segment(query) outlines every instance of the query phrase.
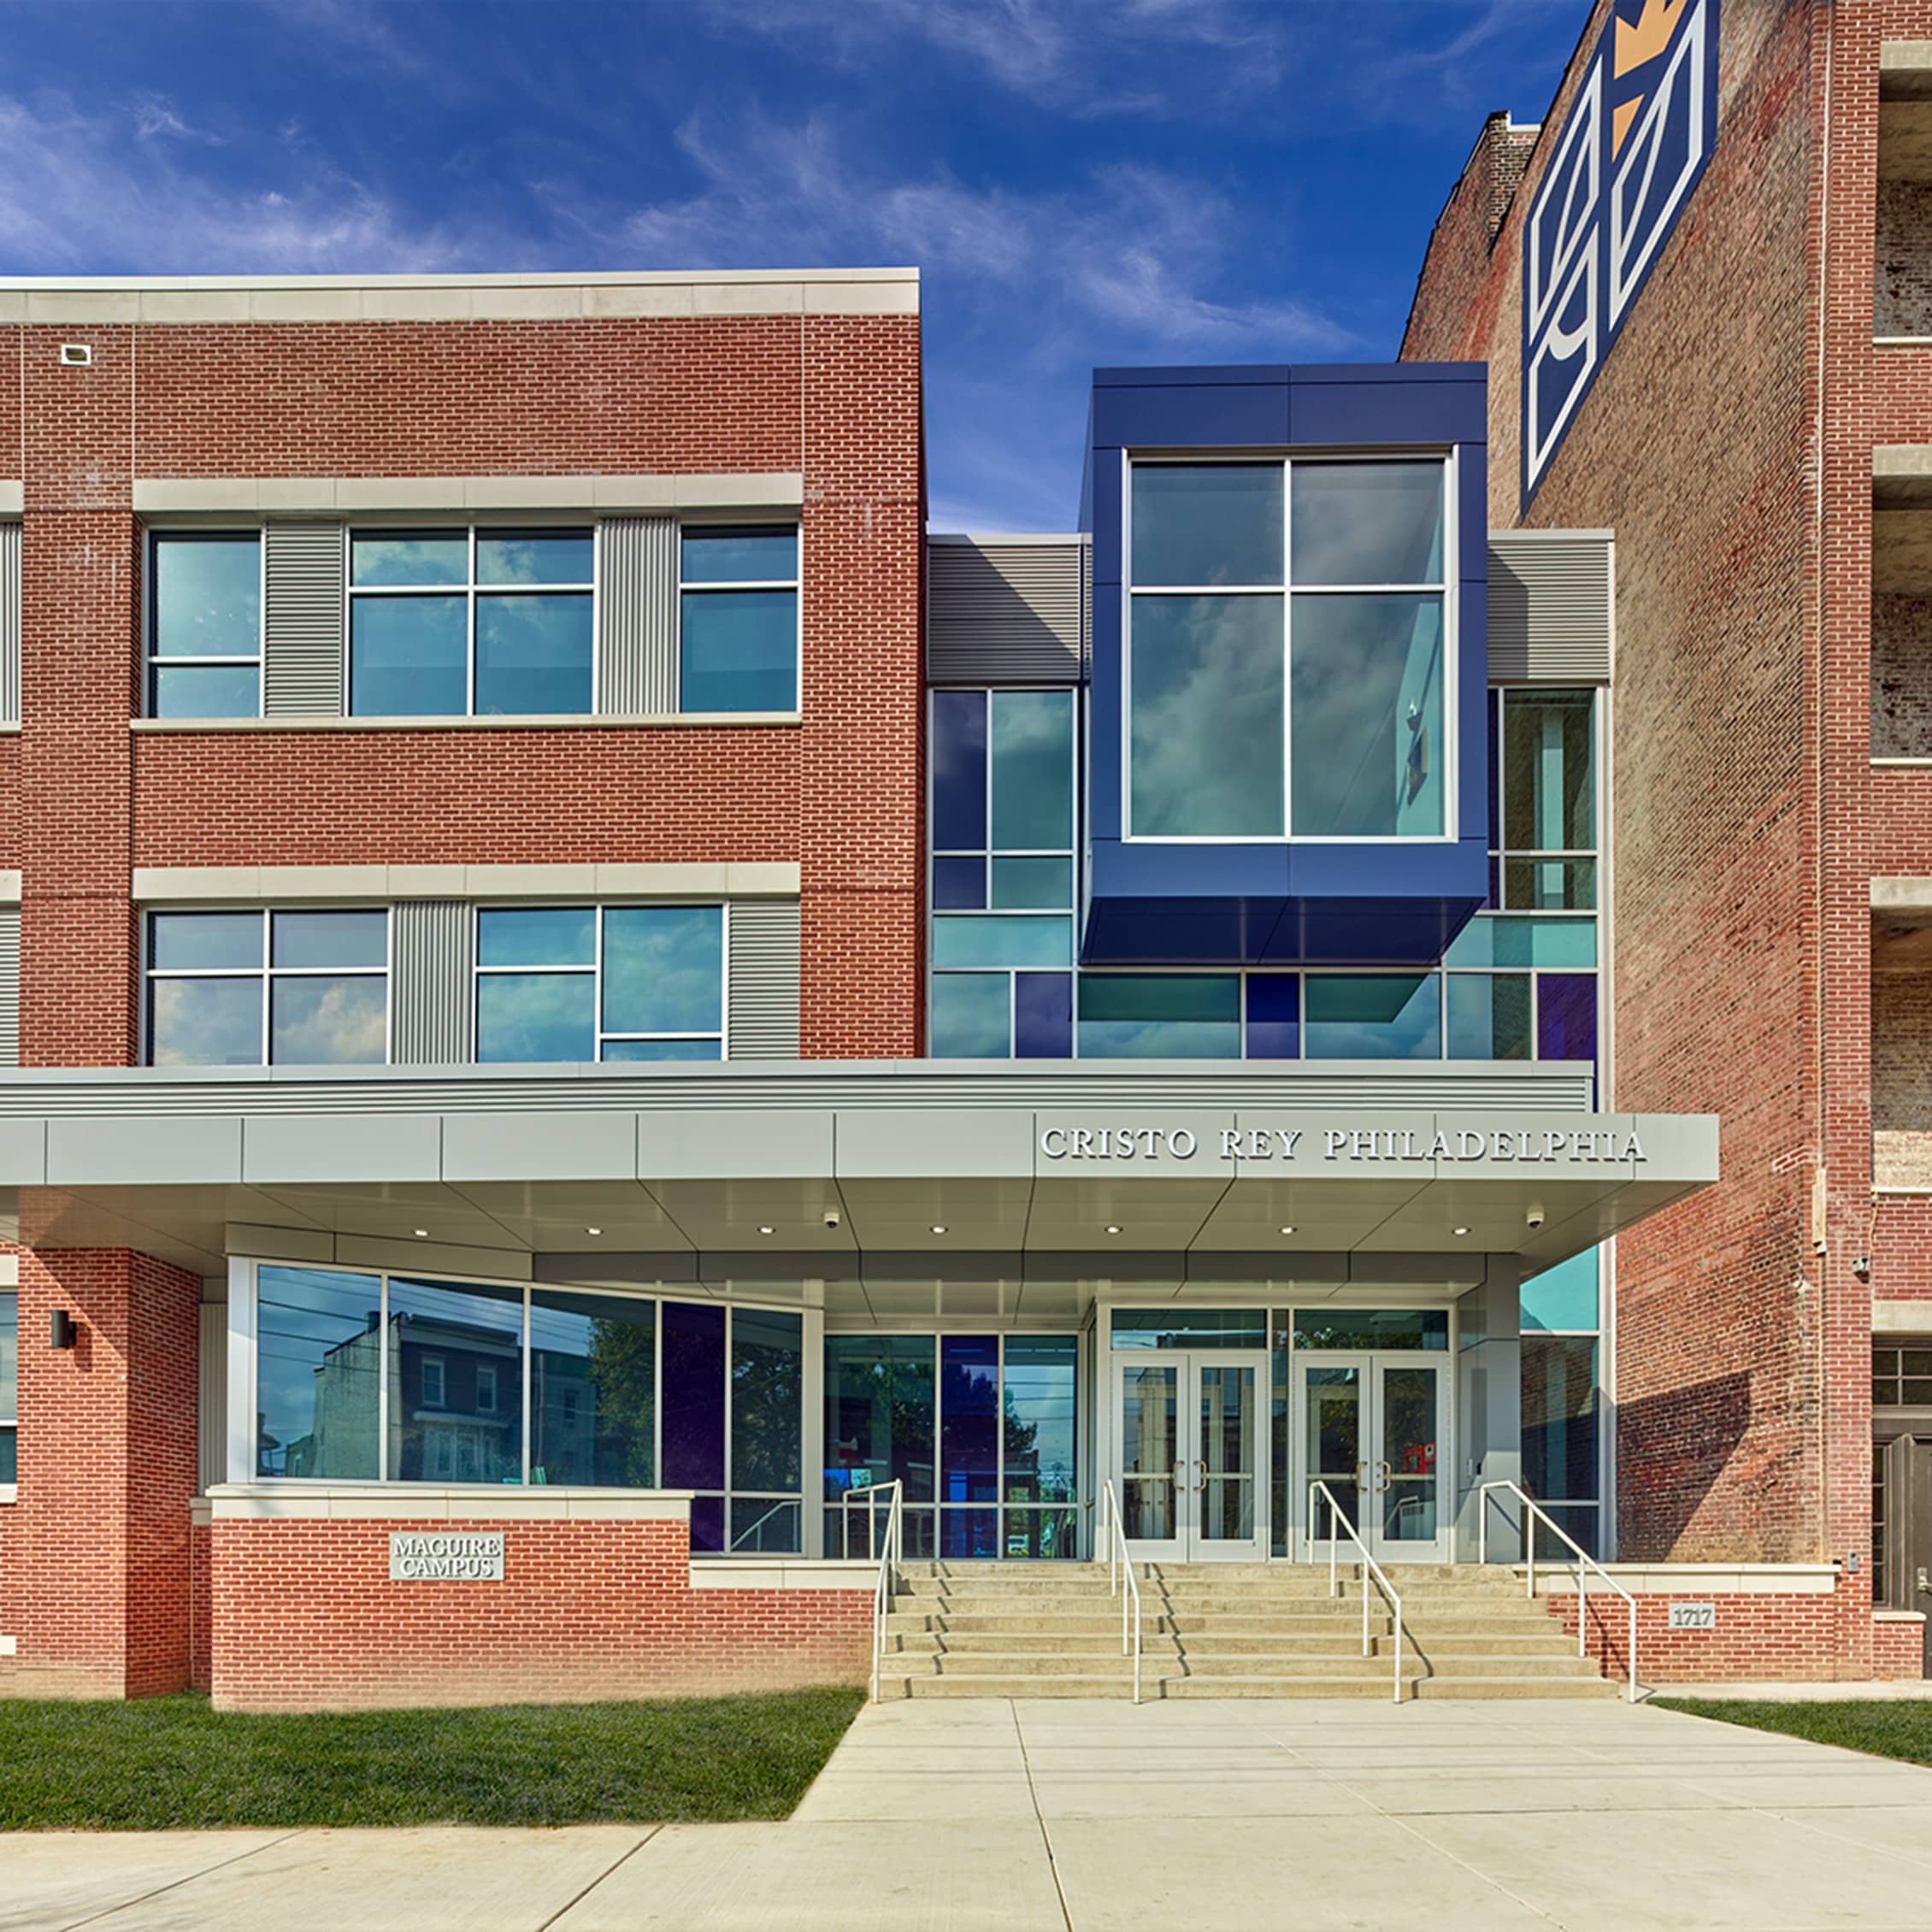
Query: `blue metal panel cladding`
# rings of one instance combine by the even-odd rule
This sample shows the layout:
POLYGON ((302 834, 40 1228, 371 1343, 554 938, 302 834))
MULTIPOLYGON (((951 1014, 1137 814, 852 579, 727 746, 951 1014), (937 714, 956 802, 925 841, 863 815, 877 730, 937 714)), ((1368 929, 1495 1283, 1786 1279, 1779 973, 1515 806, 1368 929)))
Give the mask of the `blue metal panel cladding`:
POLYGON ((1093 651, 1087 779, 1089 848, 1081 959, 1091 964, 1434 963, 1483 901, 1487 891, 1487 367, 1479 363, 1097 369, 1093 380, 1081 515, 1093 539, 1093 651), (1451 839, 1226 842, 1127 839, 1123 819, 1128 601, 1124 497, 1131 457, 1177 452, 1203 460, 1359 451, 1370 456, 1454 452, 1456 556, 1444 566, 1458 592, 1453 751, 1456 836, 1451 839))

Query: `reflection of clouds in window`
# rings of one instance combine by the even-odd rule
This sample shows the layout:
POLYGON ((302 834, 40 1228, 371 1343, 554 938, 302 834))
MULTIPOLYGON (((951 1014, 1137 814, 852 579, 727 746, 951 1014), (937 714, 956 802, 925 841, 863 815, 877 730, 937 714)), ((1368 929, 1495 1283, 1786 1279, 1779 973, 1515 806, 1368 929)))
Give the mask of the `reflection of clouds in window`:
POLYGON ((1440 1015, 1437 978, 1431 975, 1310 975, 1305 987, 1306 1053, 1310 1058, 1440 1058, 1440 1015))
POLYGON ((590 581, 592 572, 592 540, 587 533, 563 532, 484 534, 478 533, 476 579, 480 584, 568 584, 590 581))
POLYGON ((593 979, 588 975, 480 975, 477 983, 479 1059, 502 1062, 588 1059, 593 1057, 593 979))
POLYGON ((262 982, 258 977, 227 979, 156 980, 152 984, 150 1061, 156 1065, 258 1065, 262 1060, 262 982))
POLYGON ((277 979, 272 992, 272 1058, 278 1063, 316 1064, 381 1063, 386 1057, 386 981, 376 977, 304 977, 277 979))
POLYGON ((1000 849, 1061 849, 1072 845, 1072 700, 1070 692, 999 692, 991 695, 993 783, 993 845, 1000 849))
POLYGON ((1280 836, 1282 827, 1281 606, 1275 598, 1154 598, 1132 599, 1132 831, 1139 836, 1280 836))
POLYGON ((468 538, 461 533, 422 533, 377 537, 358 534, 352 539, 352 584, 360 586, 458 584, 467 581, 468 572, 468 538))
POLYGON ((1239 1027, 1234 1023, 1166 1022, 1128 1022, 1082 1021, 1079 1027, 1079 1051, 1086 1057, 1237 1057, 1239 1054, 1239 1027))
POLYGON ((604 914, 604 1030, 610 1032, 709 1032, 722 1027, 722 910, 716 907, 616 909, 604 914))
POLYGON ((1292 492, 1293 577, 1296 584, 1432 584, 1442 581, 1443 467, 1440 462, 1304 463, 1293 465, 1292 492))

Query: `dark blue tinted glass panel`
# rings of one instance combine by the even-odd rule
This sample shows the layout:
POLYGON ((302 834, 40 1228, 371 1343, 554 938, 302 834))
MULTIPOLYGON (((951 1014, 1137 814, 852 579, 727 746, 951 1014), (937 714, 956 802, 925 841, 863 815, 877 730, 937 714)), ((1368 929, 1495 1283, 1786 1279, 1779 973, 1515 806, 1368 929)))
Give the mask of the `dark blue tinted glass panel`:
POLYGON ((657 1310, 653 1302, 537 1288, 531 1293, 531 1481, 554 1485, 647 1488, 655 1487, 657 1310))
POLYGON ((1310 975, 1305 981, 1307 1056, 1311 1058, 1439 1058, 1441 1053, 1439 981, 1434 975, 1310 975))
POLYGON ((150 1061, 154 1065, 260 1065, 263 1057, 262 981, 258 976, 239 978, 161 978, 151 981, 150 1018, 150 1061))
POLYGON ((1079 1048, 1082 1057, 1239 1057, 1240 1051, 1240 980, 1234 975, 1082 975, 1078 985, 1079 1048))
POLYGON ((385 976, 306 974, 277 978, 271 982, 269 999, 269 1060, 277 1064, 381 1064, 387 1058, 386 982, 385 976))
POLYGON ((593 541, 588 531, 492 532, 478 533, 476 546, 477 581, 480 585, 590 585, 593 574, 593 541))
POLYGON ((663 1363, 662 1391, 663 1484, 673 1488, 722 1489, 726 1480, 726 1310, 717 1307, 666 1301, 663 1305, 663 1363))
POLYGON ((475 710, 479 715, 588 716, 592 709, 592 624, 591 596, 587 593, 480 596, 477 598, 475 710))
MULTIPOLYGON (((825 1342, 825 1481, 828 1499, 836 1503, 848 1494, 861 1495, 869 1487, 901 1479, 909 1501, 928 1503, 933 1499, 936 1346, 934 1336, 828 1336, 825 1342)), ((863 1512, 853 1504, 854 1535, 863 1539, 863 1512)), ((835 1527, 829 1532, 828 1553, 838 1548, 835 1527)), ((835 1526, 839 1517, 833 1511, 828 1523, 835 1526)))
POLYGON ((608 1033, 650 1034, 718 1032, 722 1023, 722 909, 714 906, 613 908, 604 914, 603 1029, 608 1033))
POLYGON ((1116 1310, 1112 1314, 1111 1334, 1113 1348, 1204 1348, 1261 1349, 1268 1346, 1268 1317, 1263 1310, 1168 1309, 1116 1310))
POLYGON ((587 1061, 596 1058, 593 974, 484 974, 477 978, 477 1050, 479 1061, 489 1063, 587 1061))
POLYGON ((256 1475, 370 1481, 380 1476, 380 1281, 374 1276, 266 1266, 258 1271, 256 1475))
POLYGON ((681 598, 680 710, 687 713, 791 712, 798 709, 797 592, 791 591, 721 591, 686 592, 681 598))
POLYGON ((322 911, 295 913, 276 912, 271 917, 271 958, 277 967, 358 968, 382 969, 387 964, 387 914, 379 911, 322 911))
POLYGON ((942 1419, 939 1499, 943 1503, 997 1501, 999 1396, 998 1344, 996 1336, 947 1336, 940 1340, 940 1411, 942 1419))
POLYGON ((1293 465, 1292 487, 1292 576, 1296 585, 1426 585, 1443 582, 1444 466, 1440 462, 1300 462, 1293 465))
POLYGON ((1598 1396, 1595 1368, 1596 1344, 1593 1339, 1525 1336, 1522 1343, 1522 1417, 1523 1483, 1534 1497, 1570 1500, 1593 1499, 1598 1493, 1598 1396))
POLYGON ((993 848, 1004 851, 1051 851, 1070 848, 1073 843, 1073 693, 1068 691, 1004 692, 990 694, 993 848))
POLYGON ((252 536, 157 537, 153 548, 154 604, 152 651, 156 657, 256 657, 262 651, 260 539, 252 536))
POLYGON ((468 709, 468 599, 462 596, 356 598, 351 600, 350 712, 360 716, 456 716, 468 709))
POLYGON ((1131 830, 1138 837, 1279 837, 1283 832, 1282 606, 1279 597, 1154 597, 1131 598, 1131 830))
POLYGON ((690 1547, 693 1554, 709 1555, 723 1553, 725 1549, 725 1500, 721 1495, 694 1497, 691 1508, 690 1547))
POLYGON ((957 1560, 982 1560, 998 1558, 1001 1553, 998 1540, 999 1512, 996 1510, 951 1508, 940 1510, 939 1556, 957 1560))
POLYGON ((1005 974, 939 974, 933 975, 930 1052, 934 1058, 975 1057, 1007 1058, 1011 1051, 1009 979, 1005 974))
POLYGON ((1016 975, 1015 998, 1016 1057, 1064 1058, 1071 1057, 1073 1040, 1073 979, 1071 975, 1022 973, 1016 975))
POLYGON ((1078 1339, 1072 1335, 1015 1335, 1008 1337, 1005 1351, 1003 1400, 1004 1498, 1010 1503, 1076 1503, 1078 1339))
POLYGON ((1448 1055, 1452 1058, 1526 1059, 1531 1057, 1530 981, 1527 975, 1449 975, 1446 984, 1448 1055))
POLYGON ((150 964, 156 969, 174 969, 258 968, 263 963, 263 927, 260 913, 155 913, 150 919, 150 964))
POLYGON ((1282 583, 1284 558, 1283 475, 1280 463, 1260 465, 1136 464, 1132 477, 1132 582, 1138 586, 1269 586, 1282 583))
MULTIPOLYGON (((1502 841, 1502 815, 1499 775, 1500 771, 1501 702, 1505 693, 1491 691, 1485 710, 1487 771, 1488 839, 1491 846, 1499 847, 1502 841)), ((1492 900, 1496 898, 1493 884, 1492 900)))
POLYGON ((1597 1048, 1596 977, 1593 975, 1544 974, 1537 987, 1539 1058, 1594 1061, 1597 1048))
POLYGON ((564 966, 592 964, 595 956, 595 910, 586 906, 491 909, 479 914, 479 964, 485 966, 564 966))
POLYGON ((730 1423, 732 1487, 735 1492, 798 1492, 802 1481, 803 1317, 792 1313, 739 1310, 733 1314, 731 1329, 730 1423))
POLYGON ((468 539, 464 531, 353 533, 350 545, 350 582, 356 586, 462 585, 467 581, 468 570, 468 539))
POLYGON ((798 574, 798 540, 795 528, 761 527, 721 527, 686 530, 681 539, 681 575, 686 583, 780 583, 796 580, 798 574))
POLYGON ((987 861, 982 857, 937 857, 934 862, 934 907, 939 910, 983 910, 987 904, 987 861))
POLYGON ((258 668, 252 663, 236 667, 186 664, 156 664, 150 678, 150 715, 158 718, 204 718, 255 716, 261 710, 261 680, 258 668))
POLYGON ((986 850, 987 837, 987 692, 940 691, 933 698, 933 745, 934 775, 933 844, 934 851, 986 850))
POLYGON ((425 1481, 502 1483, 522 1480, 522 1289, 474 1284, 458 1289, 438 1284, 392 1279, 388 1293, 390 1428, 398 1462, 389 1476, 425 1481))
POLYGON ((1246 980, 1247 1026, 1246 1051, 1247 1058, 1295 1058, 1299 1053, 1299 981, 1292 975, 1255 975, 1246 980))
POLYGON ((1448 1317, 1446 1311, 1397 1309, 1380 1310, 1336 1310, 1314 1308, 1297 1311, 1292 1345, 1297 1349, 1416 1350, 1446 1352, 1448 1346, 1448 1317))

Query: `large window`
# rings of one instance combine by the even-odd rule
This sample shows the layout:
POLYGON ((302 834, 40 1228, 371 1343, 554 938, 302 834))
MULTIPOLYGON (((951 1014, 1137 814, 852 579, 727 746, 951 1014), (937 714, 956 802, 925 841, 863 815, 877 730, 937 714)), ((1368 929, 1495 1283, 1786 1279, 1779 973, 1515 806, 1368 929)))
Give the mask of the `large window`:
POLYGON ((588 528, 507 529, 486 527, 355 531, 350 538, 350 712, 356 716, 587 715, 593 710, 593 537, 588 528))
POLYGON ((262 711, 262 545, 259 533, 156 533, 150 540, 147 651, 147 714, 156 718, 253 716, 262 711))
POLYGON ((1440 838, 1450 833, 1446 719, 1453 716, 1445 462, 1322 460, 1264 463, 1136 463, 1131 475, 1128 664, 1128 836, 1209 840, 1440 838))
POLYGON ((480 910, 477 927, 477 1058, 483 1062, 716 1060, 725 1057, 724 908, 714 905, 517 907, 480 910))
POLYGON ((17 1481, 18 1363, 18 1293, 14 1291, 0 1292, 0 1485, 10 1485, 17 1481))
POLYGON ((696 713, 791 712, 799 710, 798 532, 794 526, 696 527, 680 532, 679 710, 696 713))
POLYGON ((384 910, 153 912, 147 930, 147 1057, 155 1065, 371 1064, 387 1060, 389 918, 384 910))
MULTIPOLYGON (((1601 1540, 1600 1250, 1592 1249, 1525 1281, 1521 1289, 1523 1458, 1524 1486, 1569 1534, 1593 1553, 1599 1553, 1601 1540)), ((1558 1557, 1563 1547, 1546 1534, 1539 1546, 1558 1557)))
POLYGON ((257 1269, 257 1474, 263 1477, 692 1489, 692 1550, 798 1552, 803 1532, 804 1333, 798 1313, 487 1283, 464 1283, 263 1265, 257 1269))

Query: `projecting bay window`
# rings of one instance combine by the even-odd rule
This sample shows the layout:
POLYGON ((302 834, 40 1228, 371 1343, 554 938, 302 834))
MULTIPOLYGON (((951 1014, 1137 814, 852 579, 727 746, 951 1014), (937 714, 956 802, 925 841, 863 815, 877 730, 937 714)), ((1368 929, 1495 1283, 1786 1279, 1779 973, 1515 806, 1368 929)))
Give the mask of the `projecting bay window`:
POLYGON ((262 708, 263 624, 262 546, 259 531, 223 532, 156 533, 150 538, 146 658, 146 710, 155 718, 221 718, 259 716, 262 708))
POLYGON ((726 910, 719 904, 698 905, 542 906, 481 909, 476 928, 476 1058, 480 1062, 719 1060, 726 1057, 725 986, 726 910))
POLYGON ((798 533, 795 526, 686 526, 680 533, 678 709, 686 713, 792 712, 800 709, 798 533))
POLYGON ((389 914, 385 910, 267 910, 155 912, 148 916, 146 940, 146 1059, 153 1065, 381 1064, 388 1058, 389 914))
POLYGON ((1303 460, 1263 463, 1138 462, 1132 468, 1127 680, 1128 836, 1203 841, 1440 839, 1452 834, 1446 721, 1453 716, 1453 627, 1446 460, 1303 460))
POLYGON ((361 529, 351 532, 349 546, 349 712, 355 716, 588 716, 594 708, 593 535, 590 528, 504 528, 474 527, 418 530, 361 529))

